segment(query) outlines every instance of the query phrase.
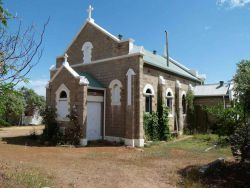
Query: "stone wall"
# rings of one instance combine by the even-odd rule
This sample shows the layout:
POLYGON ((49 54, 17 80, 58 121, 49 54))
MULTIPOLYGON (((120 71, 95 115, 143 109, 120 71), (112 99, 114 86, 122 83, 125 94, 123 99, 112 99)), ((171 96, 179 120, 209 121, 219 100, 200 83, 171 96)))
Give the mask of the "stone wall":
MULTIPOLYGON (((182 102, 181 98, 183 93, 187 93, 189 86, 189 84, 192 84, 193 86, 201 84, 199 82, 187 79, 173 74, 173 73, 160 70, 149 65, 145 64, 144 65, 141 80, 141 93, 140 97, 141 105, 141 109, 144 114, 145 110, 145 97, 143 94, 143 89, 146 84, 148 84, 152 85, 154 90, 155 94, 152 100, 153 106, 152 104, 153 111, 157 111, 157 89, 159 81, 159 76, 163 76, 166 81, 165 85, 163 85, 163 98, 165 99, 167 89, 169 88, 172 90, 174 98, 173 101, 173 112, 174 113, 169 116, 170 122, 170 128, 172 132, 174 130, 175 120, 175 111, 176 107, 178 107, 180 112, 183 112, 182 111, 182 102), (181 88, 179 90, 176 86, 176 82, 178 79, 181 84, 181 88), (176 101, 176 92, 178 92, 178 96, 180 100, 176 101)), ((182 132, 185 120, 185 115, 184 115, 180 113, 180 116, 179 125, 182 132)))

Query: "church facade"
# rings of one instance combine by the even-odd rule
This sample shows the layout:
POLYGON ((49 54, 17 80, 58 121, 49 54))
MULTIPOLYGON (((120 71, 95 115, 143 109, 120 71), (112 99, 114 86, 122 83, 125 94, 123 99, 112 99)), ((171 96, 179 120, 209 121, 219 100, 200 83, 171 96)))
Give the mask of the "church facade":
POLYGON ((149 113, 156 110, 157 102, 157 89, 159 84, 162 89, 165 103, 171 109, 169 114, 171 130, 181 134, 185 125, 186 111, 186 95, 187 91, 197 85, 203 83, 204 79, 196 73, 170 58, 168 62, 165 57, 149 51, 140 46, 134 45, 134 40, 130 39, 124 40, 113 35, 97 24, 91 17, 91 9, 88 18, 80 31, 66 50, 64 55, 57 57, 55 66, 51 67, 50 72, 50 80, 46 89, 46 100, 48 105, 56 109, 57 119, 61 126, 65 127, 69 121, 67 116, 73 108, 78 112, 78 121, 83 127, 83 137, 81 140, 81 145, 87 145, 88 141, 104 139, 111 141, 123 141, 126 145, 142 147, 144 142, 143 117, 144 113, 149 113))

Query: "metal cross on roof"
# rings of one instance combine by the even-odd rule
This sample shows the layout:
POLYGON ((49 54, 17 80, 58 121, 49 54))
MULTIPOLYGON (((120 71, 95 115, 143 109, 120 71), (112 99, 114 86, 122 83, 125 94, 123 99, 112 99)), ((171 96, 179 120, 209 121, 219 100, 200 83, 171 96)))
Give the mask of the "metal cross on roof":
POLYGON ((90 4, 88 10, 87 8, 88 15, 88 19, 92 19, 91 16, 92 16, 92 12, 94 9, 90 4))

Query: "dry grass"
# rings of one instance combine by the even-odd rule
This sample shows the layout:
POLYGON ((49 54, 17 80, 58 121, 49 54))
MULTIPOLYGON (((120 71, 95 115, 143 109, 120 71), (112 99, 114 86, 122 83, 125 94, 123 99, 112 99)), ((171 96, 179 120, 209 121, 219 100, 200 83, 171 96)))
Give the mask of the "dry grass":
POLYGON ((16 167, 21 163, 21 169, 26 169, 28 174, 33 173, 34 168, 38 174, 36 179, 44 178, 54 182, 55 187, 147 187, 201 187, 202 182, 196 181, 192 181, 183 175, 182 171, 191 166, 197 166, 206 164, 220 157, 232 158, 229 148, 216 148, 205 153, 206 148, 210 147, 213 143, 209 141, 205 141, 196 137, 190 138, 176 142, 162 143, 164 142, 154 143, 149 147, 142 149, 134 148, 130 148, 122 146, 95 146, 83 148, 47 147, 41 147, 35 146, 28 142, 15 142, 15 138, 4 139, 0 144, 0 163, 6 163, 10 166, 16 167))

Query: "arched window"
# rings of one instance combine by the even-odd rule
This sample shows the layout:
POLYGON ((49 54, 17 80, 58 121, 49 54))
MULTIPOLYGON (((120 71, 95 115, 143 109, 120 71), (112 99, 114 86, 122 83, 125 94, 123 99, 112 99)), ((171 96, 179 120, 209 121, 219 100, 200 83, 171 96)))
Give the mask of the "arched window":
POLYGON ((152 112, 152 91, 149 89, 147 89, 145 95, 146 93, 145 100, 145 112, 153 113, 152 112))
POLYGON ((61 91, 60 95, 60 99, 66 99, 67 98, 67 94, 64 90, 62 91, 61 91))
POLYGON ((116 79, 116 80, 111 81, 110 86, 109 84, 109 88, 111 89, 111 105, 120 105, 121 103, 121 89, 122 85, 120 81, 116 79))
POLYGON ((152 98, 154 95, 154 90, 152 85, 148 84, 146 84, 143 90, 143 93, 145 97, 145 112, 147 112, 151 113, 152 111, 152 98))
POLYGON ((166 105, 169 109, 170 110, 170 114, 174 113, 173 112, 173 93, 171 89, 168 89, 166 92, 166 105))
POLYGON ((67 116, 70 112, 69 113, 70 107, 70 90, 63 84, 62 83, 58 89, 57 88, 56 95, 56 104, 57 116, 57 120, 62 121, 69 121, 69 118, 68 120, 67 116))
POLYGON ((182 98, 182 110, 183 114, 186 114, 186 107, 187 109, 186 102, 186 97, 183 93, 182 98))
POLYGON ((83 63, 91 63, 92 55, 92 50, 93 46, 91 42, 85 42, 82 47, 83 57, 83 63))

